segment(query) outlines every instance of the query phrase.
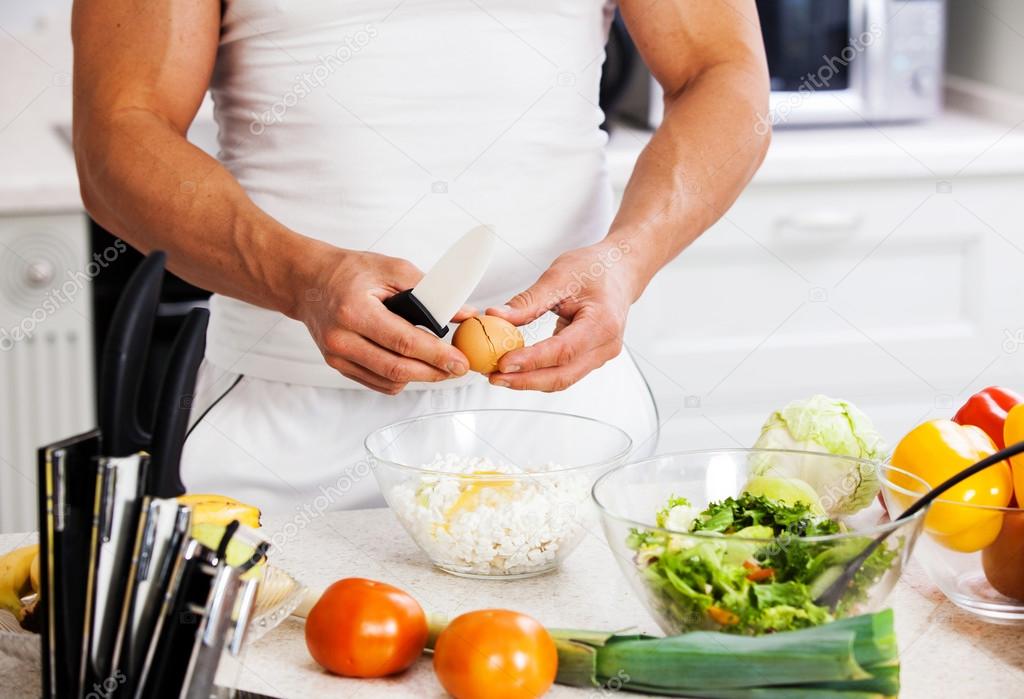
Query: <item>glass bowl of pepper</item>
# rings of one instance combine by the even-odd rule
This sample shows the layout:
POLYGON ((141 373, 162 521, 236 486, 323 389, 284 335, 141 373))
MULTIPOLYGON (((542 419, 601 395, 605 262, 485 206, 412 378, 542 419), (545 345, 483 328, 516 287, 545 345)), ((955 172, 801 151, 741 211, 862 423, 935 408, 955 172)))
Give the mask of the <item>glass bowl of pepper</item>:
MULTIPOLYGON (((932 582, 955 604, 987 621, 1006 624, 1024 624, 1024 510, 1019 505, 1024 489, 1024 457, 1015 457, 968 478, 932 504, 924 521, 924 536, 918 548, 918 558, 932 582)), ((1024 441, 1024 398, 1007 388, 989 387, 972 396, 951 420, 932 420, 916 427, 901 440, 891 456, 892 466, 883 477, 883 492, 888 508, 899 512, 927 490, 919 484, 923 479, 931 488, 977 461, 1008 445, 1024 441)))

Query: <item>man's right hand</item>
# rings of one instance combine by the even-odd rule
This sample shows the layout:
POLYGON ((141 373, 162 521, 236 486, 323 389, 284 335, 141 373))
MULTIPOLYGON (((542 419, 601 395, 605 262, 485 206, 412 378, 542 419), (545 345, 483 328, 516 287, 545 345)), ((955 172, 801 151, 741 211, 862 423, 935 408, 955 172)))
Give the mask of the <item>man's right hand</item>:
MULTIPOLYGON (((315 286, 296 290, 297 300, 296 317, 306 325, 328 364, 348 378, 374 390, 391 395, 398 394, 410 381, 435 382, 463 375, 468 371, 468 362, 462 353, 447 343, 389 311, 383 304, 384 300, 401 291, 414 287, 424 274, 409 261, 373 253, 334 249, 321 262, 315 286)), ((472 315, 471 309, 463 309, 453 320, 460 321, 472 315)))

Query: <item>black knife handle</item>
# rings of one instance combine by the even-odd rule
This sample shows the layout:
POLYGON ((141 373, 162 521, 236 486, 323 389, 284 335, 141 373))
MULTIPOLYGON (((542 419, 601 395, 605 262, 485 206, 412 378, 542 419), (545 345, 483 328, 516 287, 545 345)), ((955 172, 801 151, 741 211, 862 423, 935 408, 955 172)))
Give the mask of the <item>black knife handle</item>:
POLYGON ((411 288, 397 294, 385 300, 384 304, 387 309, 415 325, 426 327, 442 339, 449 331, 448 325, 439 323, 414 295, 411 288))
POLYGON ((204 355, 206 334, 209 318, 209 310, 194 307, 189 313, 175 339, 156 405, 156 416, 150 455, 148 474, 147 493, 159 498, 171 498, 184 494, 185 490, 180 478, 180 461, 194 395, 198 370, 204 355))
POLYGON ((138 399, 164 275, 166 255, 158 251, 148 255, 130 277, 116 305, 103 349, 98 389, 99 424, 104 455, 112 457, 126 456, 146 447, 149 442, 149 432, 139 421, 138 399))

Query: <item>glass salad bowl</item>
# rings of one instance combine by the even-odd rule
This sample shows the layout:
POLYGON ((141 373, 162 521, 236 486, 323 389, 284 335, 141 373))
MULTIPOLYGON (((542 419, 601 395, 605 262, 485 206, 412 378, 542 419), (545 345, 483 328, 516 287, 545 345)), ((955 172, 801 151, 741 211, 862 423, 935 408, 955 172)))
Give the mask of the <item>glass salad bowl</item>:
POLYGON ((496 409, 439 413, 398 422, 374 431, 364 440, 370 463, 387 503, 407 532, 435 566, 453 574, 470 577, 509 579, 537 575, 554 569, 578 544, 587 528, 595 524, 588 492, 599 474, 625 461, 631 449, 631 440, 623 430, 597 420, 569 414, 528 410, 496 409))
POLYGON ((880 610, 900 575, 922 527, 924 511, 902 522, 890 522, 875 493, 887 466, 873 461, 802 451, 735 449, 668 454, 614 468, 596 481, 593 490, 607 541, 619 566, 664 633, 672 635, 694 630, 711 630, 753 635, 813 626, 839 618, 880 610), (888 532, 883 544, 867 559, 834 609, 815 602, 876 535, 888 532), (818 494, 804 482, 783 476, 809 466, 834 472, 833 492, 818 494), (841 503, 829 511, 827 503, 841 503), (851 502, 850 493, 861 493, 851 502))
MULTIPOLYGON (((918 548, 917 558, 931 580, 951 602, 989 622, 1006 624, 1024 624, 1024 508, 975 505, 938 498, 930 508, 923 527, 925 533, 918 548)), ((919 485, 920 479, 899 468, 890 467, 883 477, 882 493, 891 512, 900 512, 927 490, 927 485, 919 485)))

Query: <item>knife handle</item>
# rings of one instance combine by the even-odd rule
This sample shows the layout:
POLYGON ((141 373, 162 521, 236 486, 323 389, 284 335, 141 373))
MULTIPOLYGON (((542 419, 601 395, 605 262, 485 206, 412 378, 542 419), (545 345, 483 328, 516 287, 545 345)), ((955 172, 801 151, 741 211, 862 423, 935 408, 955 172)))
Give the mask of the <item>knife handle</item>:
POLYGON ((173 344, 169 363, 159 392, 153 438, 150 448, 150 481, 146 492, 161 498, 171 498, 184 494, 185 489, 180 479, 180 459, 187 430, 195 389, 198 370, 204 355, 209 313, 206 309, 194 308, 189 313, 173 344))
POLYGON ((440 338, 445 337, 449 331, 448 325, 439 323, 413 293, 413 289, 407 289, 385 300, 384 305, 393 313, 405 319, 414 325, 426 327, 440 338))
POLYGON ((118 300, 103 347, 99 380, 99 423, 104 454, 113 457, 127 456, 142 449, 150 442, 149 430, 140 423, 138 409, 139 396, 163 280, 166 256, 163 252, 157 251, 148 255, 133 273, 118 300))

